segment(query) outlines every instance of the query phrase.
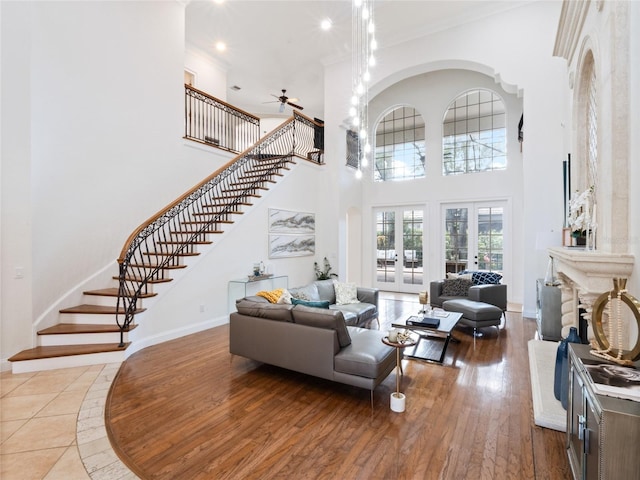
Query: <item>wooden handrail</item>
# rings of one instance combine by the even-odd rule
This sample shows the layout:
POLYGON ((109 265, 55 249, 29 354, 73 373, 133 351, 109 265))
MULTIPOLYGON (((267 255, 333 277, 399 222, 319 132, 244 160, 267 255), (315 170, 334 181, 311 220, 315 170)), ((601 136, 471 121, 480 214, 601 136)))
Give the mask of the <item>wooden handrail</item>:
POLYGON ((214 101, 222 104, 228 107, 229 109, 234 110, 252 118, 258 121, 260 120, 260 117, 245 111, 213 96, 188 84, 185 84, 185 88, 196 92, 214 101))

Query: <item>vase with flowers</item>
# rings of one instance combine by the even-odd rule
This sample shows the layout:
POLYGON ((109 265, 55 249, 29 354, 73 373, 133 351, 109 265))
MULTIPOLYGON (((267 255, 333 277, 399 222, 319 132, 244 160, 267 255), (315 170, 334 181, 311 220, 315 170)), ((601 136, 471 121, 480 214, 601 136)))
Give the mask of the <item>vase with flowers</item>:
POLYGON ((568 222, 574 244, 577 246, 584 246, 593 248, 593 240, 589 241, 589 238, 593 236, 596 224, 595 220, 596 208, 594 201, 594 186, 591 186, 582 192, 576 191, 572 196, 569 202, 569 211, 568 222))

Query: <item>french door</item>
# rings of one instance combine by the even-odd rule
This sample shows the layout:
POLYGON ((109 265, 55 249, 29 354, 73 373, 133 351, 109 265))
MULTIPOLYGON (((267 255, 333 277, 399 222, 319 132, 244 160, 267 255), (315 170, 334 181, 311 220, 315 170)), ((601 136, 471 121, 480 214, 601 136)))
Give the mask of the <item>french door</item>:
POLYGON ((389 207, 374 209, 376 254, 375 263, 375 286, 383 290, 411 293, 415 293, 423 290, 424 274, 424 247, 423 243, 424 235, 424 207, 389 207))
POLYGON ((503 201, 457 204, 444 204, 442 208, 444 253, 444 272, 449 273, 456 273, 465 270, 482 270, 503 273, 505 268, 505 239, 505 223, 507 202, 503 201))

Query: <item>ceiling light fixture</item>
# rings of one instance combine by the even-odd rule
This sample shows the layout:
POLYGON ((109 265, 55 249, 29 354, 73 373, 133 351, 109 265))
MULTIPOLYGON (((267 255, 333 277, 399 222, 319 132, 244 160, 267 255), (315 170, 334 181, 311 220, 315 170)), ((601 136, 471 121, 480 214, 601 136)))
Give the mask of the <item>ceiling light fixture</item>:
POLYGON ((368 167, 371 151, 371 146, 368 139, 368 88, 371 77, 370 68, 375 65, 375 58, 373 52, 377 47, 375 36, 374 9, 374 0, 353 0, 352 7, 352 92, 350 112, 352 128, 358 135, 358 164, 356 172, 356 178, 362 178, 362 168, 368 167))
POLYGON ((218 52, 222 52, 226 51, 227 46, 226 45, 224 42, 220 41, 216 43, 215 47, 218 52))
POLYGON ((323 20, 322 20, 320 25, 322 30, 327 31, 331 29, 332 27, 332 20, 328 18, 327 18, 323 20))

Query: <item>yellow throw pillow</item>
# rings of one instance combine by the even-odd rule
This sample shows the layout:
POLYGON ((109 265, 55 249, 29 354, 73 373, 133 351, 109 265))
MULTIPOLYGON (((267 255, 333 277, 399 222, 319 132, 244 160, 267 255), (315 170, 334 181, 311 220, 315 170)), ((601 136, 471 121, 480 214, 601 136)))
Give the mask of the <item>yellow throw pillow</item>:
POLYGON ((284 291, 284 289, 280 288, 281 289, 276 289, 272 291, 260 291, 256 293, 257 296, 261 296, 265 298, 271 303, 277 303, 279 299, 282 295, 284 291))

